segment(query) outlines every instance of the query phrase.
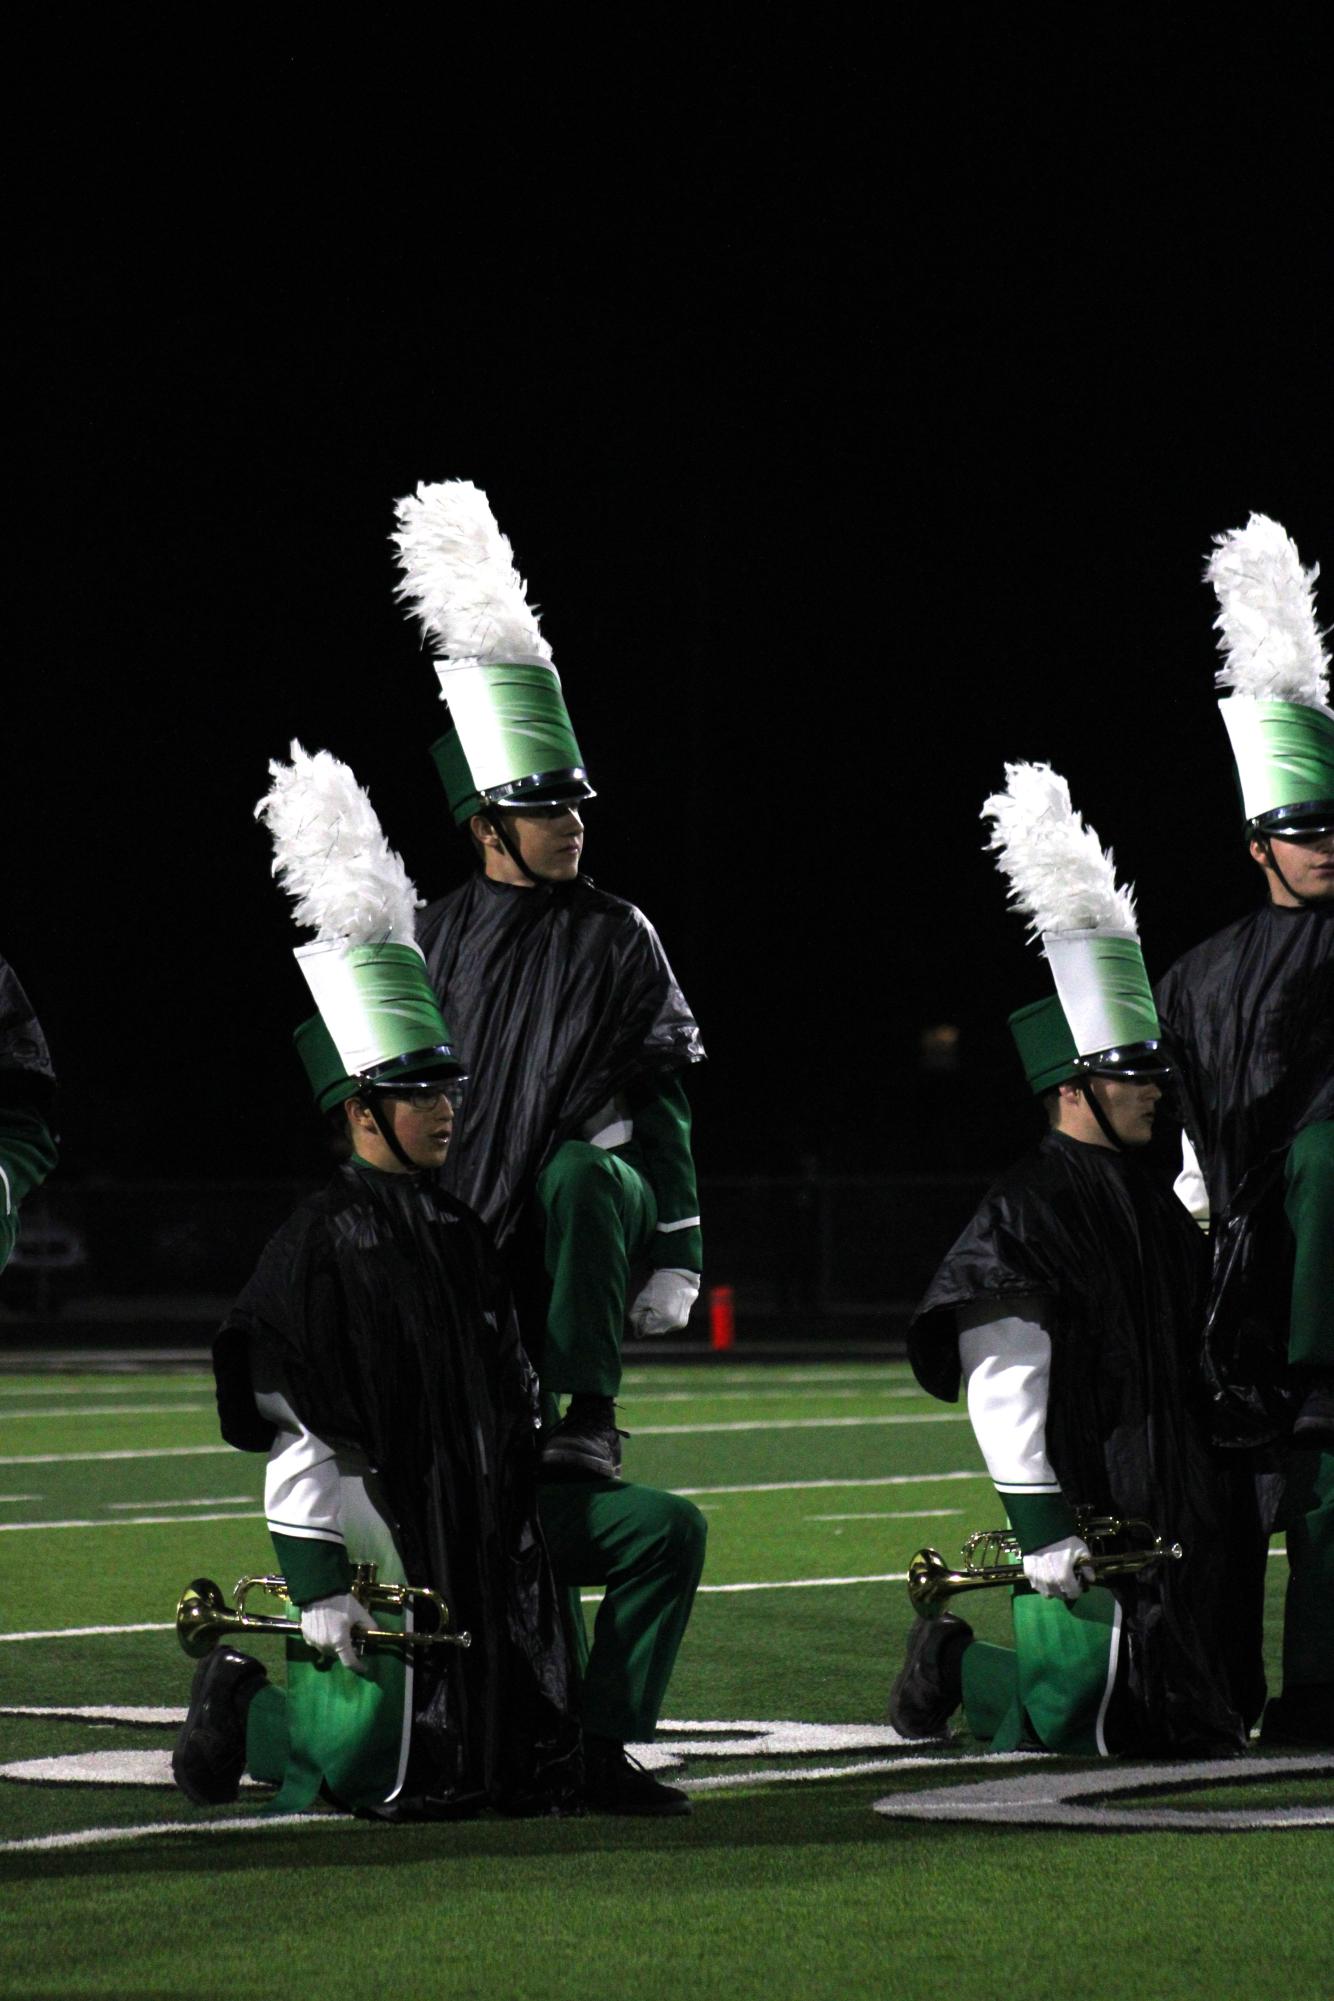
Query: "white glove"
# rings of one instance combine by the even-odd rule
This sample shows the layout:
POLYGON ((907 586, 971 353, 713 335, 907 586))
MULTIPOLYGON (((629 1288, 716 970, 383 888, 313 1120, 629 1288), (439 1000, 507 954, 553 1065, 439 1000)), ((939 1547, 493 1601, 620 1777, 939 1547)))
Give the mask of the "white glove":
POLYGON ((1022 1558, 1024 1574, 1040 1596, 1048 1598, 1059 1597, 1068 1601, 1075 1599, 1094 1581, 1094 1574, 1086 1564, 1090 1551, 1085 1541, 1075 1533, 1022 1558))
POLYGON ((664 1268, 655 1270, 628 1309, 627 1317, 631 1328, 636 1334, 646 1337, 657 1336, 684 1329, 700 1289, 700 1274, 683 1269, 664 1268))
POLYGON ((354 1625, 366 1627, 372 1623, 366 1607, 351 1593, 322 1599, 302 1609, 301 1634, 304 1641, 322 1654, 333 1654, 348 1668, 357 1673, 366 1673, 366 1665, 354 1646, 352 1631, 354 1625))

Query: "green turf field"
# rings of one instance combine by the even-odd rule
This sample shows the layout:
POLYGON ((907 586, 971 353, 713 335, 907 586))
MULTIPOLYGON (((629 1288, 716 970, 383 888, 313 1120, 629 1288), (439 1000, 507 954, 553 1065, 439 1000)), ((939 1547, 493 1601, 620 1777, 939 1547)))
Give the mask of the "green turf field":
MULTIPOLYGON (((1048 1759, 985 1760, 962 1738, 947 1749, 897 1746, 884 1726, 884 1703, 911 1615, 901 1578, 907 1556, 925 1540, 953 1555, 967 1528, 992 1525, 996 1508, 963 1415, 920 1396, 903 1364, 637 1369, 624 1388, 628 1475, 692 1493, 710 1520, 706 1577, 655 1752, 696 1800, 689 1821, 480 1822, 395 1829, 320 1814, 281 1824, 257 1812, 258 1795, 212 1812, 189 1807, 163 1774, 192 1669, 168 1628, 177 1591, 201 1570, 223 1582, 272 1566, 260 1508, 262 1462, 217 1445, 209 1379, 177 1372, 0 1377, 0 1994, 27 1995, 530 1997, 823 1996, 972 1997, 1328 1997, 1334 1990, 1334 1762, 1265 1758, 1190 1775, 1048 1759)), ((961 1608, 987 1637, 1004 1637, 1004 1594, 983 1593, 961 1608)), ((1271 1663, 1285 1564, 1271 1562, 1271 1663)))

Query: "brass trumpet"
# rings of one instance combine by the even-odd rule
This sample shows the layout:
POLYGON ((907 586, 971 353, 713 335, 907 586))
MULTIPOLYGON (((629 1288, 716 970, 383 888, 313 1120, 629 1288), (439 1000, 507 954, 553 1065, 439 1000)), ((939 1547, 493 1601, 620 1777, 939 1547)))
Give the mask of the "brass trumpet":
MULTIPOLYGON (((180 1645, 191 1658, 202 1658, 226 1635, 244 1633, 300 1638, 300 1626, 287 1618, 249 1613, 244 1609, 246 1597, 256 1589, 288 1603, 292 1602, 283 1576, 267 1575, 240 1578, 234 1590, 235 1607, 227 1606, 219 1585, 207 1578, 196 1578, 186 1587, 178 1603, 175 1626, 180 1645)), ((470 1632, 450 1630, 448 1607, 436 1592, 426 1587, 380 1583, 376 1564, 355 1565, 350 1590, 369 1610, 415 1611, 419 1605, 435 1613, 435 1624, 426 1631, 396 1632, 369 1625, 353 1627, 353 1643, 359 1654, 371 1643, 414 1649, 443 1645, 471 1647, 470 1632)))
MULTIPOLYGON (((950 1596, 969 1591, 1013 1585, 1024 1580, 1017 1536, 1007 1530, 976 1531, 962 1544, 963 1568, 953 1571, 937 1549, 921 1548, 910 1561, 907 1573, 908 1592, 915 1610, 926 1616, 950 1596)), ((1147 1520, 1078 1513, 1077 1530, 1092 1552, 1086 1562, 1097 1580, 1134 1573, 1162 1559, 1178 1560, 1184 1555, 1180 1542, 1166 1543, 1147 1520), (1094 1552, 1093 1543, 1120 1537, 1138 1538, 1130 1548, 1094 1552)))

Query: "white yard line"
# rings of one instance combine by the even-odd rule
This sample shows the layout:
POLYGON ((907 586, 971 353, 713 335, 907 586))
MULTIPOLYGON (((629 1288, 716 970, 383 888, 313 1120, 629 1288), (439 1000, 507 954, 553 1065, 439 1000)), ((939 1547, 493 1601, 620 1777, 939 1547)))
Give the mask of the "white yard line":
POLYGON ((157 1822, 124 1827, 96 1828, 66 1833, 0 1842, 0 1853, 42 1852, 99 1845, 146 1838, 158 1835, 213 1835, 262 1833, 271 1829, 312 1828, 352 1829, 363 1825, 350 1815, 301 1813, 207 1822, 157 1822))
POLYGON ((681 1369, 672 1365, 632 1366, 623 1372, 622 1382, 640 1384, 679 1380, 695 1383, 703 1381, 731 1385, 761 1382, 790 1383, 880 1381, 887 1377, 911 1379, 912 1372, 906 1360, 841 1366, 814 1364, 806 1366, 791 1365, 784 1367, 761 1363, 740 1367, 720 1368, 691 1365, 681 1369))
POLYGON ((220 1441, 216 1444, 138 1448, 109 1449, 90 1452, 77 1452, 0 1455, 0 1466, 105 1462, 131 1460, 154 1460, 167 1457, 204 1456, 231 1456, 236 1449, 220 1441))
POLYGON ((926 1509, 903 1511, 824 1514, 804 1517, 807 1522, 834 1523, 864 1521, 891 1521, 914 1520, 943 1517, 957 1517, 965 1511, 958 1509, 926 1509))
POLYGON ((21 1494, 0 1495, 0 1504, 15 1504, 36 1501, 43 1498, 40 1494, 32 1493, 25 1493, 21 1494))
POLYGON ((917 1387, 856 1385, 825 1387, 819 1383, 797 1384, 781 1388, 767 1387, 761 1388, 659 1391, 629 1386, 623 1380, 624 1406, 737 1401, 746 1402, 769 1399, 792 1400, 816 1397, 826 1400, 849 1400, 864 1396, 901 1400, 913 1398, 930 1403, 929 1393, 917 1387))
POLYGON ((697 1487, 680 1487, 673 1490, 691 1498, 719 1495, 739 1495, 831 1489, 860 1489, 989 1479, 984 1468, 973 1470, 955 1470, 933 1473, 920 1473, 878 1476, 859 1476, 697 1487))
POLYGON ((200 1414, 217 1415, 214 1402, 193 1402, 195 1403, 97 1405, 76 1408, 5 1410, 3 1414, 7 1423, 27 1419, 59 1422, 79 1418, 136 1415, 189 1415, 200 1414))
POLYGON ((634 1437, 673 1435, 693 1435, 762 1431, 918 1425, 949 1422, 968 1423, 968 1412, 938 1412, 862 1416, 766 1419, 659 1425, 631 1424, 630 1435, 634 1437))
POLYGON ((174 1631, 174 1622, 147 1622, 110 1625, 100 1625, 55 1629, 44 1629, 0 1634, 0 1644, 33 1641, 47 1641, 56 1639, 98 1637, 138 1633, 174 1631))
POLYGON ((258 1497, 253 1493, 237 1496, 184 1498, 177 1500, 164 1498, 131 1503, 123 1502, 110 1502, 105 1504, 108 1509, 120 1512, 157 1508, 195 1508, 209 1506, 253 1505, 258 1497))
POLYGON ((195 1524, 231 1520, 240 1521, 265 1519, 263 1508, 254 1508, 253 1503, 244 1510, 224 1513, 128 1515, 116 1520, 101 1518, 75 1518, 15 1523, 0 1523, 0 1533, 35 1532, 63 1529, 119 1529, 132 1526, 195 1524))

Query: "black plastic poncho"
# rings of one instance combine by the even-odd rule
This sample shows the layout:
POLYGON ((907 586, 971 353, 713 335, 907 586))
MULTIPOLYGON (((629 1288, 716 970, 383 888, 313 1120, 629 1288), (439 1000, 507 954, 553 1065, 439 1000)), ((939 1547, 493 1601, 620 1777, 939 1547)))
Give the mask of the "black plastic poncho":
POLYGON ((441 1592, 457 1624, 472 1633, 471 1649, 438 1648, 419 1658, 408 1791, 436 1811, 483 1803, 520 1813, 569 1805, 577 1789, 577 1729, 572 1717, 574 1674, 535 1505, 534 1382, 484 1235, 474 1218, 435 1189, 432 1177, 383 1174, 348 1164, 277 1231, 219 1334, 214 1352, 222 1435, 241 1449, 267 1450, 275 1434, 255 1408, 250 1383, 248 1336, 257 1329, 279 1345, 287 1394, 300 1419, 323 1440, 352 1442, 367 1452, 391 1506, 408 1579, 441 1592))
POLYGON ((28 1105, 42 1112, 49 1108, 55 1092, 55 1076, 46 1040, 31 1004, 16 974, 4 959, 0 957, 0 1091, 5 1102, 28 1105))
POLYGON ((1213 1269, 1203 1343, 1204 1370, 1213 1395, 1217 1436, 1232 1444, 1263 1443, 1287 1430, 1296 1396, 1286 1385, 1286 1306, 1291 1286, 1291 1243, 1282 1210, 1284 1158, 1295 1135, 1309 1123, 1334 1118, 1334 909, 1266 906, 1187 953, 1159 982, 1154 998, 1175 1065, 1184 1118, 1210 1192, 1213 1269))
POLYGON ((519 1222, 536 1177, 549 1154, 620 1090, 704 1058, 701 1036, 653 927, 638 909, 581 878, 569 885, 512 887, 476 874, 454 893, 430 905, 419 920, 418 933, 431 980, 469 1072, 469 1083, 441 1181, 482 1218, 501 1247, 507 1244, 519 1222))
POLYGON ((997 1181, 941 1265, 914 1319, 909 1351, 917 1378, 934 1396, 956 1401, 961 1380, 955 1314, 962 1305, 995 1299, 999 1318, 1008 1295, 1040 1293, 1053 1348, 1045 1442, 1065 1498, 1073 1508, 1149 1520, 1167 1541, 1180 1540, 1185 1557, 1111 1583, 1123 1609, 1129 1680, 1111 1715, 1119 1718, 1117 1749, 1159 1754, 1243 1749, 1244 1728, 1263 1702, 1256 1608, 1264 1577, 1252 1558, 1246 1578, 1231 1569, 1231 1544, 1253 1505, 1247 1482, 1212 1462, 1188 1405, 1207 1260, 1199 1231, 1173 1196, 1126 1155, 1049 1131, 1036 1151, 997 1181))

